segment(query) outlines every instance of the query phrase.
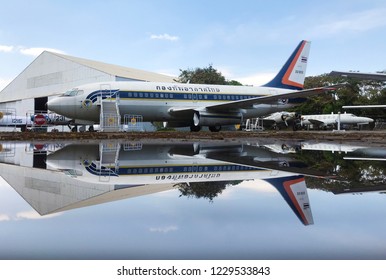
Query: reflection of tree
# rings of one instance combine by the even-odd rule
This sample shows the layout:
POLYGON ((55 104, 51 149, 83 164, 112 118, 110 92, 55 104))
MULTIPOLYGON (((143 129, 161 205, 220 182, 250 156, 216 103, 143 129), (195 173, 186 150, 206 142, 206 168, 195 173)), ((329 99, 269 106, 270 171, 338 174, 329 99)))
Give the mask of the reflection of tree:
POLYGON ((211 182, 199 182, 185 183, 181 183, 176 185, 181 192, 180 197, 183 196, 194 198, 204 198, 209 199, 210 202, 213 202, 213 199, 222 193, 227 187, 237 185, 243 181, 221 181, 215 182, 211 182))
POLYGON ((335 179, 327 179, 306 177, 307 188, 314 188, 336 193, 341 193, 348 190, 355 191, 356 189, 361 191, 382 189, 386 189, 386 178, 385 174, 386 170, 386 163, 383 161, 361 161, 347 160, 343 159, 343 154, 327 152, 328 151, 305 151, 296 156, 304 162, 311 168, 324 172, 328 176, 334 175, 335 179))

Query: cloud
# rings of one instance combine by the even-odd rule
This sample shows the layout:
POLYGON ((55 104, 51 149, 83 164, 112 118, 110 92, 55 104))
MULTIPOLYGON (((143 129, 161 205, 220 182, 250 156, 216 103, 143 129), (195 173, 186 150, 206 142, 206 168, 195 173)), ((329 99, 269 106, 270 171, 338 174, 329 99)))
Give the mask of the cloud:
POLYGON ((244 181, 237 186, 240 188, 249 189, 255 191, 259 193, 277 193, 277 190, 269 183, 263 180, 257 179, 252 180, 244 181))
POLYGON ((364 32, 378 28, 385 27, 386 25, 386 19, 385 15, 386 9, 371 9, 373 10, 368 10, 350 14, 344 16, 340 15, 336 18, 324 18, 327 22, 322 23, 318 24, 311 29, 311 33, 317 36, 335 35, 345 33, 359 33, 364 32))
POLYGON ((22 54, 22 55, 33 56, 35 57, 39 55, 44 51, 48 51, 63 54, 65 54, 65 52, 61 50, 52 48, 39 47, 35 47, 29 48, 21 46, 14 46, 0 45, 0 52, 7 53, 12 53, 16 52, 22 54))
POLYGON ((20 212, 16 214, 16 220, 31 219, 31 220, 40 219, 45 219, 55 217, 61 215, 60 213, 52 214, 43 216, 39 215, 36 211, 31 210, 31 211, 20 212))
POLYGON ((173 231, 177 231, 178 229, 178 227, 176 226, 168 226, 164 227, 160 227, 152 228, 149 229, 151 233, 152 232, 167 233, 173 231))
POLYGON ((39 55, 44 51, 47 51, 56 53, 65 54, 65 52, 57 49, 49 48, 37 47, 35 48, 21 48, 19 49, 20 53, 24 55, 35 56, 35 57, 39 55))
POLYGON ((256 73, 254 74, 242 77, 237 77, 231 78, 243 84, 244 85, 248 85, 259 86, 269 82, 276 74, 277 73, 256 73))
POLYGON ((10 217, 8 215, 4 214, 0 214, 0 222, 7 221, 11 220, 10 219, 10 217))
POLYGON ((0 91, 2 91, 12 80, 13 79, 1 78, 0 76, 0 91))
POLYGON ((39 215, 36 211, 30 210, 32 211, 27 211, 16 213, 16 215, 8 216, 10 215, 4 214, 0 214, 0 222, 8 221, 31 220, 44 219, 56 217, 61 215, 61 213, 52 214, 43 216, 39 215))
POLYGON ((154 35, 154 34, 150 36, 150 39, 159 40, 176 41, 180 40, 178 36, 173 36, 166 33, 163 34, 158 35, 154 35))
POLYGON ((14 50, 14 46, 12 46, 0 45, 0 52, 9 53, 7 52, 12 52, 14 50))

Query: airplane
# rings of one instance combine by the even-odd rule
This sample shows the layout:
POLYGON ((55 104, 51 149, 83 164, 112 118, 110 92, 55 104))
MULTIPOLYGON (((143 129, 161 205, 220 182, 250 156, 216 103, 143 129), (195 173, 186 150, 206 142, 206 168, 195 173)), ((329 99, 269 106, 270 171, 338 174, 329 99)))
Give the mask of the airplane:
POLYGON ((289 112, 283 111, 281 112, 277 112, 273 113, 266 117, 262 118, 262 123, 265 127, 265 125, 271 126, 274 129, 279 129, 281 125, 285 125, 287 127, 288 127, 290 121, 293 125, 293 129, 296 130, 297 128, 298 121, 299 121, 301 116, 299 113, 295 112, 289 112))
MULTIPOLYGON (((88 143, 71 143, 39 145, 44 146, 45 154, 43 161, 47 164, 42 168, 28 168, 23 172, 17 168, 17 160, 19 156, 8 156, 16 153, 9 150, 15 149, 15 145, 3 144, 7 154, 2 157, 0 152, 0 175, 37 210, 39 214, 44 215, 100 203, 108 201, 152 193, 172 189, 180 184, 187 183, 191 185, 202 182, 210 182, 214 186, 216 182, 267 179, 270 184, 278 190, 295 214, 304 225, 314 224, 304 176, 298 173, 306 172, 313 176, 323 176, 324 172, 319 172, 305 169, 300 162, 288 155, 278 154, 262 147, 239 143, 206 143, 202 142, 168 143, 117 141, 104 141, 88 143), (29 175, 25 180, 14 174, 29 175), (39 186, 33 187, 27 182, 33 182, 39 186)), ((31 154, 30 149, 36 150, 36 144, 26 148, 19 144, 19 152, 31 154)), ((37 157, 42 158, 40 152, 37 157)))
POLYGON ((330 113, 332 114, 309 115, 301 115, 301 126, 309 126, 311 125, 316 126, 319 128, 326 129, 330 127, 338 126, 343 124, 352 125, 356 125, 358 126, 368 124, 374 121, 373 119, 366 117, 359 117, 354 115, 350 113, 338 114, 330 113))
POLYGON ((363 145, 363 143, 342 143, 328 142, 310 141, 306 141, 301 144, 300 149, 305 151, 309 150, 320 151, 329 151, 333 153, 337 153, 346 155, 342 159, 349 160, 386 161, 386 148, 381 146, 371 146, 363 145))
POLYGON ((332 76, 337 76, 348 77, 357 78, 365 80, 371 80, 386 81, 386 73, 368 73, 356 72, 348 71, 350 72, 338 71, 331 71, 329 75, 332 76))
POLYGON ((26 116, 16 116, 12 114, 5 114, 1 112, 0 113, 0 127, 14 127, 21 128, 22 132, 26 130, 26 126, 31 126, 33 123, 30 118, 29 118, 26 116))
POLYGON ((21 129, 21 131, 26 131, 28 127, 40 127, 49 126, 66 125, 70 124, 71 120, 63 116, 53 113, 45 113, 27 114, 23 116, 19 116, 7 111, 3 112, 0 112, 0 127, 16 127, 21 129))
MULTIPOLYGON (((234 86, 199 84, 164 83, 152 82, 107 82, 82 85, 48 101, 47 105, 48 109, 66 117, 73 119, 74 123, 81 123, 102 124, 106 115, 115 115, 120 122, 127 115, 141 115, 144 122, 164 122, 165 127, 190 127, 190 131, 198 131, 204 126, 208 126, 210 131, 220 131, 223 125, 234 125, 241 124, 244 119, 267 115, 296 105, 307 97, 334 90, 343 84, 309 89, 303 89, 310 47, 310 42, 302 40, 276 76, 269 82, 261 87, 243 86, 234 86), (105 108, 110 107, 109 114, 105 113, 105 108)), ((109 121, 114 119, 108 116, 109 121)), ((117 121, 111 121, 114 125, 117 121)))
MULTIPOLYGON (((386 81, 386 73, 381 72, 379 73, 372 73, 352 72, 333 71, 328 75, 332 76, 336 76, 349 77, 356 78, 364 80, 369 80, 386 81)), ((386 105, 382 105, 378 104, 380 105, 350 105, 342 106, 343 109, 363 109, 382 108, 386 108, 386 105)))
POLYGON ((298 113, 294 112, 287 112, 283 111, 274 113, 266 117, 262 118, 262 124, 271 126, 275 129, 277 129, 284 124, 288 127, 288 123, 292 122, 293 126, 293 130, 297 130, 300 127, 313 125, 324 129, 337 125, 339 120, 341 124, 352 124, 359 125, 368 124, 374 121, 373 119, 365 117, 359 117, 352 114, 333 114, 307 115, 302 115, 298 113))
POLYGON ((380 108, 385 108, 386 110, 386 105, 346 105, 341 107, 344 109, 359 109, 363 108, 363 109, 380 108))

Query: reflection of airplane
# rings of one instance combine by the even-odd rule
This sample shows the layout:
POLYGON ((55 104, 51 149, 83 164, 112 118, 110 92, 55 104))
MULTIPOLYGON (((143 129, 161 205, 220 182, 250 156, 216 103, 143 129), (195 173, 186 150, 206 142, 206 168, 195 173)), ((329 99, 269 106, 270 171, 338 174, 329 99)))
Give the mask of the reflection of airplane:
POLYGON ((70 209, 120 198, 129 197, 170 189, 178 183, 208 182, 263 179, 277 179, 271 182, 279 191, 304 224, 313 224, 312 216, 305 182, 303 176, 292 173, 301 170, 299 162, 286 155, 278 154, 261 147, 240 144, 186 143, 181 144, 159 143, 155 144, 147 143, 125 143, 111 142, 105 143, 66 145, 60 149, 46 156, 47 170, 39 169, 35 172, 29 166, 23 173, 14 165, 1 164, 0 175, 12 186, 41 214, 46 214, 70 209), (28 178, 21 178, 15 174, 28 174, 28 178), (42 197, 44 201, 38 200, 42 197))
POLYGON ((335 114, 331 113, 332 114, 310 115, 301 115, 301 124, 304 126, 308 126, 312 125, 317 127, 325 129, 329 127, 334 127, 340 124, 342 125, 346 124, 347 125, 358 125, 356 126, 367 124, 374 121, 373 119, 365 117, 359 117, 354 115, 350 113, 339 114, 335 114))
POLYGON ((333 87, 325 87, 303 90, 303 86, 310 47, 310 42, 302 41, 298 46, 280 71, 274 79, 262 87, 191 84, 140 82, 119 82, 88 84, 79 87, 48 101, 47 105, 49 109, 73 119, 77 122, 83 122, 104 123, 105 118, 113 124, 119 123, 127 115, 141 115, 144 122, 163 121, 167 127, 186 127, 190 126, 192 131, 198 131, 203 126, 208 126, 211 131, 219 131, 222 125, 240 124, 245 119, 264 115, 291 107, 302 101, 306 97, 334 89, 333 87))
POLYGON ((357 143, 344 143, 331 141, 325 142, 315 140, 305 141, 291 141, 293 142, 286 141, 284 144, 281 140, 277 140, 268 139, 260 142, 260 147, 264 147, 275 153, 279 154, 298 153, 301 151, 328 151, 333 153, 344 154, 343 159, 368 160, 379 161, 386 161, 386 148, 378 145, 374 145, 370 146, 368 142, 365 144, 361 142, 357 143))
POLYGON ((352 72, 333 71, 328 75, 333 76, 338 76, 347 77, 358 78, 364 80, 373 80, 386 81, 386 74, 384 73, 370 73, 352 72))
POLYGON ((386 161, 386 148, 382 147, 374 146, 370 147, 361 143, 341 143, 331 142, 309 141, 305 141, 300 144, 299 150, 308 151, 329 151, 333 153, 346 154, 342 159, 363 160, 386 161))

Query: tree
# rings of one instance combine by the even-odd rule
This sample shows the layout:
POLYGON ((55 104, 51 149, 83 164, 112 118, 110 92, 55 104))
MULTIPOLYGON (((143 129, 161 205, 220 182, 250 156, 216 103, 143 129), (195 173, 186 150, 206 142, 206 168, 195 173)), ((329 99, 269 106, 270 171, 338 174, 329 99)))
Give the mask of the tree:
POLYGON ((216 69, 210 64, 208 67, 202 68, 189 69, 185 70, 180 69, 180 75, 176 81, 181 83, 204 84, 230 85, 243 85, 237 81, 233 80, 229 81, 216 69))
POLYGON ((220 195, 226 188, 240 184, 243 181, 210 181, 206 182, 198 182, 184 183, 180 183, 176 185, 181 193, 179 197, 185 196, 191 198, 196 198, 198 199, 203 198, 207 199, 211 202, 213 202, 213 199, 220 195))
MULTIPOLYGON (((306 77, 304 87, 305 89, 325 86, 343 83, 347 83, 347 86, 338 88, 333 94, 320 94, 310 98, 305 102, 295 108, 295 111, 305 115, 310 114, 321 114, 342 112, 342 106, 347 105, 357 105, 380 104, 385 104, 381 101, 385 99, 385 86, 383 82, 375 81, 363 81, 353 78, 329 76, 328 74, 324 74, 317 76, 312 76, 306 77)), ((376 115, 375 110, 366 109, 366 111, 361 110, 355 112, 359 115, 374 116, 376 115)))

